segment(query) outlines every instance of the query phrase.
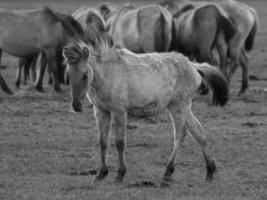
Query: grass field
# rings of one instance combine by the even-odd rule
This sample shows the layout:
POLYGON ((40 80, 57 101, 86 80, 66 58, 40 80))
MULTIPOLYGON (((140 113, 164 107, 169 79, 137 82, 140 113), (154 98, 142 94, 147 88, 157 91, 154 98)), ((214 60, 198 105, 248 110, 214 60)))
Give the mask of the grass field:
MULTIPOLYGON (((172 184, 167 188, 161 188, 160 183, 168 158, 171 153, 173 141, 172 128, 168 114, 164 113, 159 116, 147 119, 129 120, 126 158, 128 165, 128 170, 123 183, 119 185, 113 183, 117 168, 117 153, 112 135, 109 153, 109 163, 110 171, 109 175, 103 182, 95 183, 94 179, 96 171, 100 163, 96 126, 92 111, 87 102, 85 111, 81 114, 70 113, 70 92, 68 87, 63 88, 63 94, 57 94, 46 84, 44 94, 36 93, 31 86, 24 86, 19 91, 14 88, 17 59, 5 54, 2 62, 10 67, 0 72, 11 87, 17 93, 13 96, 8 96, 0 90, 0 200, 46 200, 91 199, 124 200, 130 199, 139 200, 170 200, 174 199, 185 200, 267 200, 267 63, 267 2, 264 0, 244 1, 249 5, 256 8, 260 17, 261 24, 254 49, 249 55, 250 61, 249 74, 256 76, 259 80, 250 81, 250 88, 245 96, 237 98, 236 94, 240 86, 241 75, 239 70, 235 75, 231 87, 231 99, 224 108, 208 107, 204 99, 199 99, 194 102, 193 111, 203 124, 209 138, 210 148, 218 167, 218 172, 212 182, 205 182, 205 170, 204 160, 197 144, 189 135, 186 139, 183 151, 178 157, 172 184)), ((36 8, 46 5, 64 12, 71 12, 84 4, 95 5, 101 1, 66 0, 49 1, 33 0, 0 0, 0 7, 16 9, 36 8)), ((150 2, 139 0, 138 5, 150 2)), ((114 3, 123 3, 127 1, 119 0, 114 3)))

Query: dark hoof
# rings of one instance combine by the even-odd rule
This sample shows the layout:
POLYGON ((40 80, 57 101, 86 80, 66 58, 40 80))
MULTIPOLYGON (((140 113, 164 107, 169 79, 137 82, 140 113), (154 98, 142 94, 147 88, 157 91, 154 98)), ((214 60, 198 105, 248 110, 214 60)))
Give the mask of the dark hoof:
POLYGON ((214 175, 214 173, 215 173, 217 169, 214 161, 212 161, 207 167, 207 172, 206 179, 207 181, 211 181, 213 179, 214 175))
POLYGON ((163 177, 163 181, 165 179, 171 179, 171 177, 175 170, 174 164, 170 163, 171 164, 168 164, 165 172, 163 177))
POLYGON ((240 90, 237 95, 239 97, 243 96, 245 94, 245 90, 240 90))
POLYGON ((115 178, 115 183, 121 183, 122 182, 127 169, 125 168, 121 169, 119 169, 117 173, 116 180, 115 178))
POLYGON ((62 93, 62 89, 59 87, 54 87, 55 91, 58 93, 62 93))
POLYGON ((100 169, 100 170, 98 174, 95 178, 95 181, 100 181, 104 179, 108 174, 108 169, 107 168, 105 169, 100 169))
POLYGON ((161 188, 165 188, 170 187, 170 181, 167 181, 163 179, 163 180, 160 185, 161 188))
POLYGON ((16 82, 15 85, 18 90, 20 87, 20 82, 16 82))
POLYGON ((9 95, 13 95, 14 93, 10 90, 6 90, 8 91, 4 91, 9 95))
POLYGON ((44 90, 42 86, 36 86, 35 88, 37 92, 45 93, 44 92, 44 90))

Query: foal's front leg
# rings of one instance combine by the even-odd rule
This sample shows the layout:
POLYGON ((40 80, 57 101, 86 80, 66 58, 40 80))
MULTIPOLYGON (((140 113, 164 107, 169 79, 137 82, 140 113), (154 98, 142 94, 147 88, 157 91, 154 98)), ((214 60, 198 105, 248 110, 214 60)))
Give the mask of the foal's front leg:
POLYGON ((104 178, 105 178, 108 173, 108 169, 106 163, 106 156, 108 145, 109 136, 110 120, 110 112, 105 111, 97 107, 94 107, 94 113, 97 123, 98 130, 99 134, 99 141, 101 153, 101 166, 97 176, 96 175, 96 180, 101 180, 104 178))
POLYGON ((127 123, 127 113, 125 112, 114 112, 111 114, 112 118, 112 132, 115 136, 115 144, 118 152, 119 162, 119 166, 117 174, 115 181, 117 182, 121 182, 122 181, 127 169, 125 162, 124 154, 125 146, 126 135, 127 127, 126 129, 127 123))

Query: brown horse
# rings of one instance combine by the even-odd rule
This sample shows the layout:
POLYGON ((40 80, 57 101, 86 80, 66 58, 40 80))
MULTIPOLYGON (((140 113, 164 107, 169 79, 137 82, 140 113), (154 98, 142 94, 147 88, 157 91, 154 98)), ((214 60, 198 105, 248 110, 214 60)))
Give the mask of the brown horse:
MULTIPOLYGON (((63 46, 70 42, 76 41, 82 38, 79 34, 70 24, 67 20, 64 20, 55 13, 49 8, 44 8, 39 10, 29 11, 13 11, 2 9, 0 9, 0 56, 2 51, 4 51, 12 55, 19 57, 25 57, 33 55, 37 55, 38 53, 43 52, 46 57, 48 63, 51 70, 53 74, 53 81, 55 91, 60 91, 60 87, 58 79, 58 71, 56 63, 56 51, 62 49, 63 46)), ((42 84, 38 81, 35 89, 42 90, 42 84)))
POLYGON ((96 179, 101 181, 108 173, 108 168, 106 162, 106 156, 109 138, 109 129, 115 135, 115 141, 119 156, 119 166, 117 174, 116 181, 122 181, 126 171, 126 167, 124 155, 127 126, 127 115, 142 117, 155 115, 167 109, 169 112, 173 123, 174 133, 174 145, 172 154, 163 177, 164 182, 169 181, 174 170, 176 154, 177 154, 187 133, 190 133, 200 145, 206 162, 207 170, 207 179, 211 180, 216 169, 215 163, 208 152, 206 137, 201 125, 192 112, 192 101, 198 92, 202 91, 206 87, 212 91, 213 97, 213 103, 216 105, 223 105, 227 102, 228 96, 227 82, 220 71, 206 63, 202 64, 190 62, 187 57, 175 52, 169 53, 158 53, 136 54, 128 50, 113 46, 104 38, 97 38, 96 40, 99 44, 96 49, 81 43, 72 44, 64 48, 63 52, 69 71, 72 95, 72 106, 75 112, 83 111, 81 101, 88 94, 90 100, 94 107, 94 111, 99 133, 99 139, 101 151, 101 167, 96 179))
POLYGON ((127 4, 122 6, 115 12, 111 15, 107 22, 107 25, 109 29, 109 32, 113 37, 115 41, 124 47, 136 53, 153 52, 165 52, 169 50, 172 36, 172 25, 171 16, 167 10, 160 6, 156 5, 152 5, 136 8, 134 5, 127 4))
MULTIPOLYGON (((211 64, 216 65, 217 63, 215 58, 212 53, 212 49, 214 48, 219 33, 222 32, 225 37, 225 41, 228 43, 230 39, 234 36, 235 32, 234 23, 233 25, 231 21, 227 15, 222 9, 215 5, 205 5, 190 9, 183 12, 179 12, 173 16, 174 27, 173 34, 173 39, 171 49, 176 50, 190 57, 194 57, 198 62, 207 62, 211 64)), ((220 57, 222 59, 226 59, 224 56, 224 58, 220 57)), ((220 63, 226 63, 221 61, 220 63)))
MULTIPOLYGON (((254 42, 259 24, 258 16, 256 10, 241 2, 233 0, 225 0, 223 1, 218 1, 217 4, 218 5, 225 10, 234 24, 236 28, 236 33, 230 41, 228 45, 223 42, 222 36, 218 37, 218 42, 217 49, 222 53, 226 54, 227 49, 230 60, 230 65, 229 72, 227 72, 228 83, 236 70, 238 66, 241 66, 242 72, 242 84, 238 95, 245 93, 248 86, 248 59, 245 51, 251 51, 253 47, 254 42)), ((227 69, 224 70, 227 71, 227 69)))
POLYGON ((244 93, 248 86, 248 59, 246 55, 246 51, 250 51, 253 47, 254 42, 259 24, 259 19, 256 10, 241 2, 233 0, 224 0, 220 1, 216 0, 204 2, 206 1, 199 2, 186 0, 165 0, 159 3, 173 13, 180 13, 184 10, 186 10, 189 8, 201 6, 206 5, 215 4, 224 10, 227 14, 234 25, 236 31, 235 32, 234 36, 230 39, 228 43, 225 40, 225 36, 223 32, 219 32, 215 44, 215 48, 221 57, 221 66, 226 66, 222 68, 223 72, 227 77, 229 84, 231 77, 239 65, 241 66, 242 70, 242 83, 241 88, 238 94, 244 93), (230 65, 229 70, 226 64, 227 62, 227 57, 230 58, 230 65))

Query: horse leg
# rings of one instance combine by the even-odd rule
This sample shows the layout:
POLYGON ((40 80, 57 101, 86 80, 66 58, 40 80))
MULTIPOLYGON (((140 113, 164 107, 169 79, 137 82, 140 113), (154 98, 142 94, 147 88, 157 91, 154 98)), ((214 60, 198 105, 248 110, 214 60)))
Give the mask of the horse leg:
POLYGON ((245 52, 244 48, 242 48, 240 55, 240 63, 242 70, 242 85, 240 90, 238 94, 239 95, 244 94, 246 90, 248 87, 248 59, 245 52))
POLYGON ((49 68, 51 71, 53 75, 52 78, 53 76, 53 85, 56 92, 60 92, 61 91, 60 84, 58 78, 58 68, 56 58, 56 52, 57 51, 49 49, 51 50, 46 51, 47 56, 47 60, 49 68))
POLYGON ((32 77, 32 81, 35 82, 36 80, 36 65, 39 54, 36 54, 33 58, 30 66, 32 77))
POLYGON ((191 111, 186 120, 186 125, 188 128, 192 136, 193 136, 200 146, 202 150, 202 151, 206 164, 207 171, 206 180, 212 180, 214 173, 216 170, 216 166, 214 161, 211 157, 208 151, 207 140, 203 130, 203 128, 199 121, 196 118, 191 111))
POLYGON ((112 132, 115 136, 115 144, 118 152, 119 164, 119 165, 116 178, 115 180, 116 182, 120 182, 122 181, 127 169, 125 162, 124 154, 125 146, 126 135, 127 127, 126 129, 127 123, 127 113, 125 112, 112 112, 111 115, 112 123, 111 127, 112 132))
POLYGON ((36 90, 40 92, 44 92, 43 85, 43 79, 46 67, 47 62, 46 61, 46 57, 45 53, 43 53, 41 54, 40 67, 38 73, 36 84, 35 89, 36 87, 36 90))
POLYGON ((108 169, 106 163, 106 157, 108 146, 109 137, 110 121, 110 113, 103 110, 99 108, 95 107, 94 108, 94 113, 97 123, 98 130, 99 134, 99 141, 101 153, 101 166, 99 170, 97 177, 96 175, 96 180, 101 180, 106 177, 106 176, 108 173, 108 169))
POLYGON ((19 60, 17 72, 16 77, 16 83, 15 81, 16 88, 19 88, 20 87, 21 77, 22 68, 24 64, 25 59, 24 58, 20 58, 19 60))
POLYGON ((51 68, 48 67, 47 71, 48 75, 48 84, 51 85, 53 84, 53 76, 51 68))
POLYGON ((7 94, 12 95, 13 93, 6 83, 4 79, 1 74, 0 72, 0 84, 4 92, 5 91, 7 94))
POLYGON ((32 56, 25 58, 24 67, 24 85, 26 85, 28 80, 29 80, 29 78, 30 74, 29 76, 30 68, 33 58, 32 56))
POLYGON ((242 35, 240 34, 236 34, 231 40, 229 46, 229 51, 230 63, 230 67, 227 79, 228 79, 228 83, 230 86, 230 82, 231 78, 239 65, 240 65, 240 55, 242 44, 244 44, 244 42, 242 40, 242 35))
POLYGON ((181 109, 178 109, 174 107, 168 109, 171 117, 174 131, 174 144, 172 153, 166 168, 166 170, 163 177, 163 183, 167 182, 170 180, 173 173, 175 169, 175 161, 177 154, 181 148, 184 140, 187 133, 187 129, 185 125, 185 112, 181 111, 181 109))
POLYGON ((220 69, 225 76, 226 78, 228 73, 227 58, 227 46, 226 42, 224 38, 224 35, 220 33, 217 38, 216 41, 216 48, 218 52, 219 56, 220 64, 220 69))
POLYGON ((206 44, 205 46, 204 44, 200 47, 199 51, 198 60, 200 62, 207 62, 212 65, 216 65, 217 63, 215 58, 213 57, 212 52, 211 50, 213 50, 209 47, 211 46, 206 44))

